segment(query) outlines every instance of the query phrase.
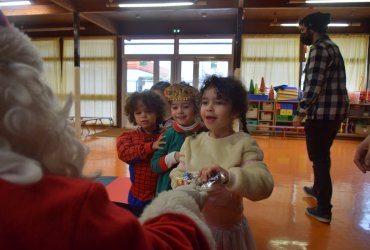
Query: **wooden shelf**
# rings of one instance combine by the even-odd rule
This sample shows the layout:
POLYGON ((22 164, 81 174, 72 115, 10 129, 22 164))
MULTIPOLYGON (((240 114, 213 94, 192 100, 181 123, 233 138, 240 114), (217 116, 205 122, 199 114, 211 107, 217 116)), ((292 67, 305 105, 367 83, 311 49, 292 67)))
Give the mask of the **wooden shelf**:
POLYGON ((363 138, 367 137, 367 134, 363 134, 349 133, 339 133, 336 135, 340 137, 344 137, 359 138, 363 138))
POLYGON ((347 118, 352 119, 370 119, 370 117, 368 116, 350 116, 347 118))
MULTIPOLYGON (((250 100, 248 104, 252 104, 257 110, 254 109, 255 114, 257 114, 257 117, 251 118, 247 118, 247 121, 254 121, 253 124, 246 124, 250 132, 259 134, 264 133, 272 135, 295 136, 305 136, 303 127, 298 128, 298 129, 292 126, 293 121, 285 120, 278 120, 278 106, 280 106, 280 111, 282 106, 277 104, 293 104, 293 112, 292 116, 294 116, 298 105, 298 101, 292 101, 250 100), (267 113, 271 113, 271 119, 261 119, 262 112, 267 113), (266 105, 272 105, 272 110, 262 109, 266 105)), ((370 132, 370 116, 350 115, 344 122, 342 129, 344 131, 348 131, 349 126, 350 122, 355 123, 360 120, 363 120, 365 125, 359 124, 357 126, 367 126, 368 123, 370 132)), ((360 113, 369 112, 370 114, 370 103, 364 104, 350 104, 350 110, 351 112, 351 107, 355 107, 356 111, 360 113)), ((354 138, 352 139, 361 138, 365 138, 368 134, 352 133, 342 133, 337 134, 338 137, 345 138, 354 138)))
POLYGON ((292 123, 292 121, 286 121, 280 120, 276 120, 276 123, 292 123))

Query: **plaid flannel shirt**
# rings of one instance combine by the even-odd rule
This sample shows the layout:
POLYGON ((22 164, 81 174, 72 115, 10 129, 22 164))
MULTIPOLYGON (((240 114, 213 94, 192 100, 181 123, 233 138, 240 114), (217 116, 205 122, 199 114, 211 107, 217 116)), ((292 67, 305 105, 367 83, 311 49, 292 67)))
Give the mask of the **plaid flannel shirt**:
POLYGON ((303 97, 299 104, 297 111, 297 114, 302 117, 307 115, 307 119, 312 120, 335 120, 340 121, 345 119, 347 115, 349 103, 346 85, 346 78, 344 62, 338 46, 332 42, 328 36, 324 36, 319 39, 311 46, 308 60, 304 71, 305 75, 303 97))
POLYGON ((142 131, 140 127, 136 131, 124 132, 117 140, 117 150, 119 159, 129 164, 130 177, 132 184, 130 190, 131 194, 137 199, 143 201, 148 201, 154 198, 158 176, 158 174, 153 172, 151 168, 150 161, 153 155, 154 151, 152 147, 153 142, 157 140, 160 134, 160 130, 159 129, 152 134, 147 134, 142 131))

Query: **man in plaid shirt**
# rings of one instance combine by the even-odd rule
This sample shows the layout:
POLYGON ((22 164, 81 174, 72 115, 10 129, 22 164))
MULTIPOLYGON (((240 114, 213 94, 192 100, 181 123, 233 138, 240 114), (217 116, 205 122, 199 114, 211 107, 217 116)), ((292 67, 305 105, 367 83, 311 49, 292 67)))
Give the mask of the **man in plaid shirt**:
POLYGON ((293 121, 293 126, 299 126, 302 120, 306 117, 305 126, 306 142, 309 159, 313 162, 314 179, 314 183, 312 187, 304 187, 303 190, 309 196, 318 201, 316 207, 306 209, 306 214, 322 222, 327 223, 331 223, 331 211, 332 183, 330 173, 331 160, 330 157, 330 148, 343 120, 346 118, 349 104, 346 86, 346 78, 344 62, 338 46, 332 42, 326 33, 327 27, 330 22, 330 14, 326 13, 316 12, 305 17, 299 22, 301 35, 301 42, 308 46, 312 45, 310 49, 309 57, 304 71, 305 75, 303 97, 299 104, 296 115, 293 121))

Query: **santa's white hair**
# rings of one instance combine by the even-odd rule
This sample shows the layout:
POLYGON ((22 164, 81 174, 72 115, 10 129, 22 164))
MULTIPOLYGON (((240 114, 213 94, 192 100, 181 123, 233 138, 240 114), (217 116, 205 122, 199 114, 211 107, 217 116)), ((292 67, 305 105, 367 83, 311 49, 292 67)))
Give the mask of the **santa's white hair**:
POLYGON ((68 123, 68 114, 73 100, 70 96, 64 108, 59 107, 57 99, 46 82, 43 71, 43 62, 38 52, 28 37, 16 28, 4 22, 4 18, 0 10, 0 178, 17 184, 28 184, 40 180, 44 174, 60 175, 74 177, 80 177, 86 156, 88 151, 86 147, 75 135, 74 128, 68 123))

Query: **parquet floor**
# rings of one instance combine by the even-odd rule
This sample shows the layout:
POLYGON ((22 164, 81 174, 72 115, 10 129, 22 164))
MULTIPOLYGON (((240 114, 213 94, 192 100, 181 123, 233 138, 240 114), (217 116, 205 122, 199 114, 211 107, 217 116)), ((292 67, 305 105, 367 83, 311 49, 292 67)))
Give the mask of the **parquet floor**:
MULTIPOLYGON (((366 174, 361 173, 353 163, 353 157, 355 149, 359 142, 355 140, 335 140, 332 149, 332 167, 331 171, 333 183, 333 218, 330 226, 316 221, 306 216, 304 212, 304 208, 315 205, 310 198, 305 197, 302 188, 306 185, 311 185, 313 178, 312 168, 306 152, 304 138, 288 138, 255 136, 265 155, 265 160, 274 177, 275 187, 272 195, 268 199, 257 202, 245 200, 245 213, 252 228, 258 249, 278 250, 283 249, 304 249, 318 250, 327 249, 360 250, 370 249, 370 173, 366 174)), ((125 176, 129 174, 127 166, 116 157, 115 138, 103 137, 92 137, 86 136, 83 140, 90 147, 91 151, 83 172, 88 173, 98 170, 102 170, 102 175, 125 176)))

